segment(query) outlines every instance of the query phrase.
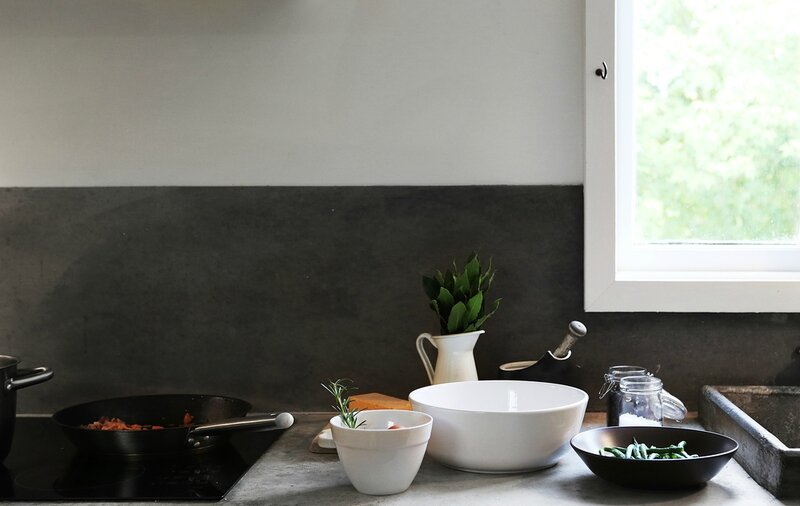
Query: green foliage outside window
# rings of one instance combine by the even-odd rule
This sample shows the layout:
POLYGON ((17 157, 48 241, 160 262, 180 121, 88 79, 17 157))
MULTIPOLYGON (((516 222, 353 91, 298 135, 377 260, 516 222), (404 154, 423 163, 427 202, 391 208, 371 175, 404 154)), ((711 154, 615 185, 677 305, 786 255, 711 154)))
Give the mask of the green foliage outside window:
POLYGON ((785 242, 797 238, 800 225, 800 0, 636 0, 637 22, 635 37, 637 75, 635 112, 637 147, 637 239, 645 241, 660 241, 785 242))

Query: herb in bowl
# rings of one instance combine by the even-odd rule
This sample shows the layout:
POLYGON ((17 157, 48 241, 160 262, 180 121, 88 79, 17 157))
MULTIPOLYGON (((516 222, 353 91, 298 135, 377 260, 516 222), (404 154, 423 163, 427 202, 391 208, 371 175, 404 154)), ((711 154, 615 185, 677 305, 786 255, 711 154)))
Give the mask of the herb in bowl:
POLYGON ((342 421, 347 427, 355 429, 363 425, 366 421, 357 422, 357 416, 361 409, 350 409, 350 391, 357 390, 352 384, 352 380, 348 379, 338 379, 334 381, 329 380, 328 385, 322 384, 320 385, 331 394, 335 400, 335 404, 331 406, 334 410, 338 412, 342 421))

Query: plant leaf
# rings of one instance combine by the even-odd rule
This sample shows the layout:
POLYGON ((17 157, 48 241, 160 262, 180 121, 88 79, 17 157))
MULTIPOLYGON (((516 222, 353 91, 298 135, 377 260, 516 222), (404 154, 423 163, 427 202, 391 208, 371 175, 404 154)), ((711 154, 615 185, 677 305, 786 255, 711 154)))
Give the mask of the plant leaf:
POLYGON ((450 266, 444 273, 437 270, 433 277, 423 276, 423 284, 430 301, 430 306, 438 314, 443 335, 467 331, 464 329, 478 330, 487 319, 492 316, 499 306, 500 299, 495 300, 490 307, 487 307, 487 293, 493 282, 495 271, 492 266, 492 257, 488 261, 488 268, 483 272, 479 257, 473 250, 468 257, 463 270, 459 270, 458 265, 455 258, 450 266))
POLYGON ((470 286, 473 290, 477 289, 480 278, 480 264, 477 256, 473 252, 473 255, 470 260, 465 267, 465 271, 468 277, 470 286))
POLYGON ((449 269, 445 271, 442 284, 446 288, 452 293, 454 290, 455 279, 453 273, 449 269))
POLYGON ((501 299, 496 299, 492 304, 491 311, 487 314, 478 319, 475 323, 475 328, 480 329, 487 319, 489 319, 497 310, 500 304, 501 299))
POLYGON ((483 292, 478 292, 477 294, 470 298, 467 304, 468 314, 467 312, 466 322, 475 322, 479 315, 482 308, 483 302, 483 292))
POLYGON ((495 273, 493 271, 489 276, 487 281, 483 285, 480 289, 484 292, 487 292, 491 286, 492 283, 494 278, 495 273))
POLYGON ((490 257, 488 265, 486 270, 481 276, 481 285, 491 274, 492 276, 492 258, 490 257))
POLYGON ((485 318, 488 318, 492 316, 497 310, 500 304, 501 299, 497 299, 492 303, 490 311, 485 315, 485 318))
POLYGON ((467 299, 469 295, 470 289, 470 284, 468 275, 466 271, 459 275, 455 282, 455 286, 454 295, 460 299, 467 299))
POLYGON ((442 314, 446 316, 450 313, 451 309, 455 303, 455 300, 452 294, 445 287, 441 287, 438 294, 437 301, 442 314))
POLYGON ((424 290, 429 300, 437 299, 439 292, 440 283, 436 280, 430 277, 424 276, 423 275, 422 280, 424 290))
POLYGON ((447 325, 447 329, 448 333, 458 333, 462 328, 462 320, 467 311, 467 309, 463 302, 457 302, 453 307, 450 312, 447 325))

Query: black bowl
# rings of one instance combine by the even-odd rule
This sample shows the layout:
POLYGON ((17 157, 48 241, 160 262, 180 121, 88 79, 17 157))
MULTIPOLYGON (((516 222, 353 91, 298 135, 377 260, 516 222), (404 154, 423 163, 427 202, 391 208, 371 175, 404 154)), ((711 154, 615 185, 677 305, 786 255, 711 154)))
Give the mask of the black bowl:
POLYGON ((705 483, 716 475, 727 463, 739 447, 735 440, 723 435, 706 431, 672 427, 626 427, 609 427, 590 430, 580 433, 572 438, 571 446, 594 474, 606 480, 626 487, 663 489, 695 487, 705 483), (699 454, 698 458, 667 460, 642 460, 624 459, 599 455, 599 449, 614 446, 626 447, 633 442, 634 437, 640 443, 662 447, 686 441, 686 451, 691 454, 699 454))

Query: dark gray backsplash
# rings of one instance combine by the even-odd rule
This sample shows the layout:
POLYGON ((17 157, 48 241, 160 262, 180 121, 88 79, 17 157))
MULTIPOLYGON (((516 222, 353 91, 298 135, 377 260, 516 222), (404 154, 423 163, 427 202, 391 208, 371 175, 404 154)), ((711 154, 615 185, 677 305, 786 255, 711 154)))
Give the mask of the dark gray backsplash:
POLYGON ((582 310, 582 186, 475 186, 471 187, 325 187, 4 189, 0 196, 0 351, 22 357, 26 366, 48 365, 56 371, 55 380, 19 392, 19 411, 49 412, 76 402, 112 396, 164 392, 222 393, 249 399, 258 409, 325 410, 330 401, 318 383, 332 377, 354 378, 362 392, 380 391, 402 397, 427 380, 413 343, 418 333, 437 330, 435 316, 427 307, 419 277, 477 250, 484 260, 491 256, 498 270, 492 295, 504 299, 474 351, 481 379, 494 378, 501 362, 535 359, 559 343, 570 319, 582 320, 590 334, 575 346, 573 360, 581 365, 581 384, 590 394, 590 409, 604 408, 596 396, 605 368, 612 364, 637 363, 658 370, 668 389, 694 407, 701 384, 772 383, 778 374, 796 376, 791 354, 800 342, 800 320, 793 314, 585 314, 582 310))

